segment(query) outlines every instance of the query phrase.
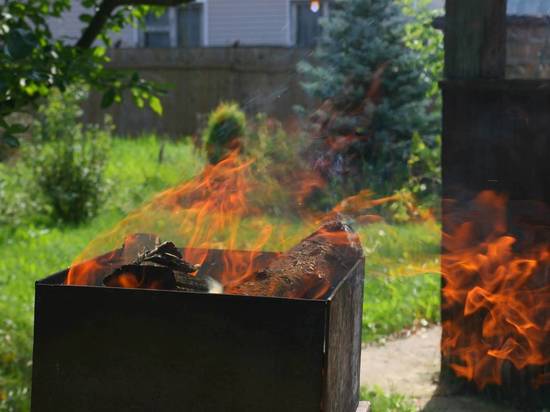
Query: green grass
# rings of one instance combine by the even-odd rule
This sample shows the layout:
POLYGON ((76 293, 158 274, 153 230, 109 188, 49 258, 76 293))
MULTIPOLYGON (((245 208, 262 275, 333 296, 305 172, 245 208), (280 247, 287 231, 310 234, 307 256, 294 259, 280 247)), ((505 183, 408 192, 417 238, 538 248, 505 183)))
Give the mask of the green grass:
POLYGON ((195 175, 201 170, 204 163, 201 156, 194 152, 193 146, 189 144, 166 141, 160 141, 153 136, 146 136, 139 139, 113 139, 113 144, 111 158, 108 164, 106 174, 110 183, 109 204, 125 215, 139 204, 161 190, 172 186, 195 175), (163 159, 159 164, 159 157, 163 159))
POLYGON ((440 290, 439 259, 440 230, 438 225, 433 222, 426 222, 394 226, 383 224, 370 225, 359 230, 366 257, 366 273, 363 314, 363 342, 366 343, 377 340, 411 326, 417 321, 424 320, 432 324, 439 321, 440 290))
POLYGON ((362 387, 361 389, 360 396, 361 400, 368 400, 371 404, 371 412, 416 412, 417 410, 412 400, 403 395, 394 393, 387 394, 383 392, 383 390, 377 387, 369 388, 362 387))
POLYGON ((119 218, 112 213, 95 220, 92 224, 86 227, 71 229, 64 229, 19 231, 1 245, 0 254, 0 410, 28 410, 28 396, 31 367, 31 357, 34 281, 45 276, 50 272, 60 270, 67 267, 75 255, 93 238, 97 231, 108 227, 119 218))
MULTIPOLYGON (((28 410, 31 364, 34 281, 55 271, 65 269, 85 245, 103 231, 111 227, 131 210, 157 192, 193 176, 201 169, 203 162, 193 151, 190 145, 165 142, 163 161, 159 164, 158 159, 161 143, 152 136, 131 140, 115 139, 107 173, 110 183, 108 204, 94 220, 78 227, 0 229, 0 410, 28 410)), ((437 274, 439 247, 439 227, 433 223, 398 225, 379 224, 363 227, 359 230, 367 256, 363 324, 363 342, 374 341, 410 326, 417 320, 437 321, 439 312, 439 278, 437 274)), ((292 228, 293 222, 287 222, 293 231, 299 232, 300 227, 292 228)), ((405 409, 374 409, 400 411, 405 409)))

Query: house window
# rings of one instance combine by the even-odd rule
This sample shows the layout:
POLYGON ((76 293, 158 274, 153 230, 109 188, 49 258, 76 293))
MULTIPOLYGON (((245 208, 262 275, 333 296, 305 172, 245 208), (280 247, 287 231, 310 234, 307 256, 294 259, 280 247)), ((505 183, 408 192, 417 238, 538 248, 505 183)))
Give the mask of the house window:
POLYGON ((170 8, 162 15, 149 14, 145 19, 145 27, 140 31, 139 42, 141 47, 156 48, 185 47, 200 47, 202 44, 202 30, 203 8, 201 3, 193 3, 177 8, 170 8))
POLYGON ((141 34, 140 44, 142 47, 153 48, 168 48, 174 46, 173 29, 174 24, 173 19, 173 12, 171 9, 167 9, 161 16, 151 13, 145 17, 145 26, 140 34, 141 34))
POLYGON ((202 36, 203 4, 199 3, 192 3, 183 6, 178 9, 178 47, 199 47, 203 45, 202 36))
POLYGON ((316 9, 311 7, 311 1, 294 1, 291 6, 293 44, 298 47, 310 48, 315 46, 321 31, 321 28, 319 24, 319 18, 326 14, 327 10, 327 6, 326 2, 322 2, 320 8, 316 9))

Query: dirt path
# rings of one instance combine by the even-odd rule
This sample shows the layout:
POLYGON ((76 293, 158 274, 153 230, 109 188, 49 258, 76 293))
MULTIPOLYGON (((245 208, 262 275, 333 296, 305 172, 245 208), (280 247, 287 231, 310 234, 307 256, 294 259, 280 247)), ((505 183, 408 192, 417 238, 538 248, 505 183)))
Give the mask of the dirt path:
POLYGON ((436 382, 439 371, 440 363, 439 347, 441 332, 440 326, 427 329, 423 329, 413 335, 406 338, 391 341, 381 346, 368 346, 362 350, 361 369, 361 385, 378 386, 388 393, 394 392, 406 395, 414 399, 419 410, 432 411, 459 412, 511 412, 515 410, 493 405, 474 398, 464 397, 433 397, 437 386, 436 382))

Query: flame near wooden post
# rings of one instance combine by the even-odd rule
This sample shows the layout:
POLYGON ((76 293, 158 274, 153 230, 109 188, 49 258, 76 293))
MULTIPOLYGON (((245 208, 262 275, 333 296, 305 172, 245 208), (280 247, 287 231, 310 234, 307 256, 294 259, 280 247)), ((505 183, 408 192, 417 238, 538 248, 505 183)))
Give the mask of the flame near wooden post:
POLYGON ((550 150, 547 83, 530 80, 505 80, 506 32, 506 0, 447 0, 445 26, 445 72, 447 79, 443 83, 443 137, 442 142, 444 255, 442 261, 442 367, 440 381, 447 391, 484 393, 493 399, 517 402, 523 408, 535 408, 549 404, 550 360, 549 299, 549 265, 550 225, 545 210, 550 204, 550 166, 546 156, 550 150))

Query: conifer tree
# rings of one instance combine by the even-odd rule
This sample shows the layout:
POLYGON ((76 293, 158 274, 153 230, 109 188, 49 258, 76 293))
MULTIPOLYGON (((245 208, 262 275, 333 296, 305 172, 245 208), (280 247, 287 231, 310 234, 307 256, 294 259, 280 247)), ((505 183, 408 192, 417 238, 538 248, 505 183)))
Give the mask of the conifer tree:
POLYGON ((335 0, 331 3, 329 16, 321 19, 322 31, 312 61, 300 63, 299 70, 305 79, 303 85, 307 93, 319 99, 323 102, 313 117, 314 122, 318 153, 322 153, 322 160, 317 162, 339 187, 346 186, 351 192, 364 187, 369 187, 379 192, 387 192, 399 188, 407 178, 407 165, 413 133, 426 131, 432 126, 427 110, 430 101, 427 97, 434 80, 427 77, 419 52, 407 47, 405 40, 407 34, 406 29, 410 17, 404 15, 399 0, 335 0))

